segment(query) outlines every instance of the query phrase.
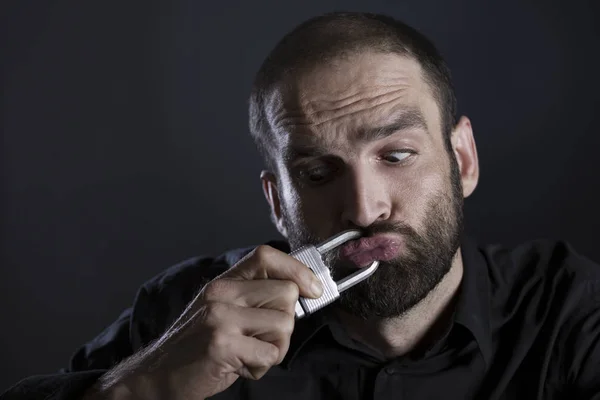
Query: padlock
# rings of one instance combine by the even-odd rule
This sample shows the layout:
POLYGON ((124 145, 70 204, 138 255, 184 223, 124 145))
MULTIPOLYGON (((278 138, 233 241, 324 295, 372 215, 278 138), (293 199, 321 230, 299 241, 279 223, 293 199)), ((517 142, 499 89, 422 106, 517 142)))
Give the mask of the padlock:
POLYGON ((334 236, 315 246, 311 245, 304 246, 290 253, 290 255, 303 263, 312 270, 323 285, 323 293, 319 298, 315 299, 300 297, 296 303, 295 310, 296 319, 299 319, 316 311, 332 303, 340 297, 340 293, 366 279, 374 273, 379 265, 379 261, 373 261, 369 267, 362 268, 337 282, 334 281, 331 275, 330 269, 324 262, 321 256, 335 248, 351 240, 360 238, 362 235, 359 230, 346 230, 334 236))

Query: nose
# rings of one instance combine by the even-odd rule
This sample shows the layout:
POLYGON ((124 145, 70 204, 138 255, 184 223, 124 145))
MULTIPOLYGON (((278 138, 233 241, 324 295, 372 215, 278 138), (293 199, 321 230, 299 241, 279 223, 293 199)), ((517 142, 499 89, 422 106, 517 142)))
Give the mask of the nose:
POLYGON ((342 222, 344 226, 350 226, 367 227, 376 221, 387 220, 391 214, 391 201, 389 184, 381 177, 377 176, 377 173, 366 168, 360 170, 356 169, 349 172, 343 182, 344 188, 339 192, 342 196, 342 222))

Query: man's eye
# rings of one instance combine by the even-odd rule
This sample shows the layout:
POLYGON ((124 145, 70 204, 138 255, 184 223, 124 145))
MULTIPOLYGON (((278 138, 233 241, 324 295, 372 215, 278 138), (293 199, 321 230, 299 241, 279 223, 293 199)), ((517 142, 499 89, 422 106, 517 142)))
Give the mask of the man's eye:
POLYGON ((317 167, 300 169, 299 174, 300 178, 306 182, 311 183, 319 183, 323 182, 328 178, 328 174, 331 172, 329 168, 322 166, 317 167))
POLYGON ((415 152, 411 150, 401 150, 392 152, 386 154, 383 158, 386 161, 394 164, 403 162, 404 161, 409 158, 412 154, 415 154, 415 152))

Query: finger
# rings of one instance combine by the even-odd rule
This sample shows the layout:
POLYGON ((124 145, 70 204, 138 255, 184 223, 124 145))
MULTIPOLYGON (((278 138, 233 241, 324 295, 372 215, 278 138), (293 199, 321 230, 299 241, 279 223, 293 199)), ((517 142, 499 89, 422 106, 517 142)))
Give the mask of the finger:
POLYGON ((242 353, 240 360, 243 365, 235 372, 239 375, 246 378, 255 380, 259 379, 266 374, 271 367, 280 363, 279 358, 274 356, 279 352, 272 350, 277 347, 270 343, 265 342, 253 337, 245 337, 239 345, 249 350, 242 353))
POLYGON ((267 279, 253 280, 241 280, 221 278, 212 281, 202 289, 201 295, 206 302, 222 302, 232 304, 243 307, 256 308, 265 308, 282 311, 295 314, 295 305, 298 300, 299 294, 299 288, 294 282, 286 280, 267 279))
POLYGON ((268 245, 263 245, 257 247, 221 276, 233 279, 242 279, 246 280, 263 279, 273 279, 288 280, 292 281, 298 285, 300 294, 305 297, 317 298, 321 295, 323 290, 321 282, 310 269, 304 264, 291 256, 268 245))
POLYGON ((246 378, 253 379, 260 379, 272 366, 276 364, 279 357, 279 349, 274 345, 256 338, 239 335, 229 335, 223 334, 214 338, 209 349, 209 356, 213 359, 220 360, 221 364, 226 366, 225 373, 235 373, 246 378))
POLYGON ((278 348, 279 354, 277 358, 277 363, 282 361, 289 348, 290 338, 294 328, 295 320, 294 316, 288 313, 275 310, 254 308, 249 308, 223 303, 207 303, 200 314, 203 315, 203 322, 206 326, 214 328, 213 331, 218 332, 225 332, 229 334, 236 334, 250 337, 254 337, 262 341, 270 343, 274 345, 278 348))

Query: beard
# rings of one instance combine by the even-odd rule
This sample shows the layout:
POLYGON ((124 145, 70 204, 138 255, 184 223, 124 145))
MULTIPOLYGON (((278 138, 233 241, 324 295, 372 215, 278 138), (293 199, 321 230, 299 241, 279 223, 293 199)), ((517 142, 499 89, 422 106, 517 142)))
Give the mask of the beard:
MULTIPOLYGON (((463 203, 462 184, 459 170, 456 160, 451 156, 449 190, 437 194, 427 201, 423 226, 423 232, 419 233, 412 227, 401 222, 385 221, 376 222, 368 227, 360 229, 365 237, 384 233, 403 237, 404 245, 399 256, 392 260, 381 262, 376 272, 368 278, 340 294, 340 299, 332 305, 364 320, 371 318, 392 318, 401 316, 425 298, 439 283, 452 267, 452 263, 458 249, 463 228, 463 203)), ((287 232, 288 240, 292 249, 308 244, 316 245, 325 239, 317 237, 308 231, 302 218, 291 218, 283 206, 282 214, 287 232)), ((324 263, 330 267, 332 276, 336 282, 357 270, 350 266, 340 258, 339 247, 323 255, 324 263)))

